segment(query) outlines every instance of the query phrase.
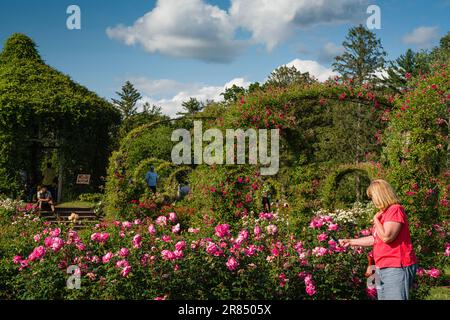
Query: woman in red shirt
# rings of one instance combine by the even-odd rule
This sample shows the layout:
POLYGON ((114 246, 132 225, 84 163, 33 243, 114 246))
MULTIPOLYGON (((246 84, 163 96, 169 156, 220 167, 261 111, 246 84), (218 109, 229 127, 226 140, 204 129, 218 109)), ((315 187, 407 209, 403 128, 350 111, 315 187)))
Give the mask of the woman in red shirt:
POLYGON ((368 197, 371 198, 374 204, 380 211, 374 216, 373 221, 374 224, 371 236, 355 239, 346 239, 340 240, 341 245, 360 246, 373 246, 373 254, 376 270, 377 294, 379 300, 407 300, 409 297, 409 291, 413 283, 417 267, 417 261, 411 241, 407 217, 404 208, 399 204, 399 200, 390 184, 382 179, 372 181, 367 190, 368 197))

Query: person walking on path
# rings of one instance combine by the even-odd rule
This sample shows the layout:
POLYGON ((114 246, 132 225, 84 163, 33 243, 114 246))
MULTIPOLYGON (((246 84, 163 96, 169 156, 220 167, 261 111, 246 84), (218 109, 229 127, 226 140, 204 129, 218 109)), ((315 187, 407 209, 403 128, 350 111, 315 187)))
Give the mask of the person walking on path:
POLYGON ((145 178, 145 180, 148 186, 153 193, 156 193, 157 188, 156 190, 158 180, 158 176, 154 169, 154 168, 153 164, 150 168, 150 170, 146 173, 145 178))

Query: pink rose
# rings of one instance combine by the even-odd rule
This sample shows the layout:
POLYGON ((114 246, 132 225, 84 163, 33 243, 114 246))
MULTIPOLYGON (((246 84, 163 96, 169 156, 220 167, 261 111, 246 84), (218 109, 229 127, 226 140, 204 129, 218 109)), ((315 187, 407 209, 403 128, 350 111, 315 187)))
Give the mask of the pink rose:
POLYGON ((441 274, 440 270, 436 269, 437 268, 433 268, 431 269, 426 271, 426 272, 430 277, 434 278, 438 278, 442 275, 441 274))
POLYGON ((228 224, 220 224, 215 227, 215 233, 217 237, 223 238, 229 236, 230 234, 229 228, 230 228, 228 224))
POLYGON ((317 237, 318 241, 322 242, 323 241, 327 240, 327 236, 328 238, 327 234, 323 233, 321 235, 320 233, 317 237))
POLYGON ((110 261, 113 256, 112 252, 109 252, 102 257, 102 262, 106 264, 107 263, 110 261))
POLYGON ((328 230, 333 231, 339 230, 338 229, 338 225, 333 223, 330 223, 328 227, 328 230))
POLYGON ((54 229, 50 232, 50 236, 54 237, 58 237, 60 235, 61 231, 61 229, 60 228, 56 228, 54 229))
POLYGON ((16 255, 15 257, 14 255, 13 262, 15 264, 19 264, 22 260, 22 258, 20 256, 16 255))
POLYGON ((129 266, 125 266, 120 272, 120 273, 123 277, 127 277, 128 275, 131 271, 131 266, 127 265, 129 266))
POLYGON ((150 224, 148 227, 148 232, 153 235, 154 235, 156 234, 156 230, 153 224, 150 224))
POLYGON ((174 222, 178 221, 177 220, 177 216, 175 212, 171 212, 170 214, 169 212, 169 221, 174 222))
POLYGON ((186 246, 186 242, 184 241, 180 241, 175 244, 175 249, 180 251, 184 250, 186 246))
POLYGON ((272 224, 270 226, 269 224, 266 228, 267 233, 271 235, 275 235, 278 231, 278 230, 277 226, 276 226, 272 224))
POLYGON ((175 234, 180 232, 180 225, 179 223, 177 224, 176 225, 172 227, 172 233, 176 233, 175 234))
POLYGON ((189 228, 188 231, 190 233, 198 234, 200 230, 199 228, 189 228))
POLYGON ((129 254, 129 250, 126 248, 121 248, 118 253, 121 257, 127 257, 129 254))
POLYGON ((262 231, 261 227, 257 225, 254 227, 254 234, 256 238, 257 236, 257 238, 261 235, 262 231))
POLYGON ((167 225, 167 218, 164 216, 160 216, 156 219, 155 223, 160 226, 162 227, 167 225))
POLYGON ((131 229, 132 227, 132 223, 128 221, 124 221, 123 223, 122 221, 122 227, 125 229, 131 229))
POLYGON ((44 257, 45 253, 46 252, 44 247, 42 246, 38 246, 40 247, 36 247, 33 251, 28 257, 29 262, 30 261, 34 261, 40 259, 41 259, 44 257))
POLYGON ((231 271, 233 271, 237 268, 239 264, 237 260, 233 257, 230 257, 226 263, 227 268, 231 271))
POLYGON ((133 238, 132 243, 133 247, 137 249, 141 247, 142 245, 142 236, 138 234, 136 234, 133 238))

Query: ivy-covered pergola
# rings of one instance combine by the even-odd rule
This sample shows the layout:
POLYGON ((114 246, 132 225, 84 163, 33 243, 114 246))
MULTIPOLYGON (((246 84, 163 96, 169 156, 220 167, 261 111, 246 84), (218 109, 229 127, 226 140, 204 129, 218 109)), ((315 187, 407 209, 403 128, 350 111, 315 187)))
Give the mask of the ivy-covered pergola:
POLYGON ((93 191, 101 182, 112 146, 115 131, 120 121, 120 115, 110 103, 75 82, 70 77, 48 66, 40 56, 32 39, 22 34, 13 34, 6 42, 0 55, 0 192, 16 197, 23 194, 25 182, 34 187, 41 181, 40 172, 46 162, 51 162, 55 168, 59 168, 64 188, 63 197, 69 197, 77 192, 75 182, 77 173, 91 173, 91 187, 84 191, 93 191))

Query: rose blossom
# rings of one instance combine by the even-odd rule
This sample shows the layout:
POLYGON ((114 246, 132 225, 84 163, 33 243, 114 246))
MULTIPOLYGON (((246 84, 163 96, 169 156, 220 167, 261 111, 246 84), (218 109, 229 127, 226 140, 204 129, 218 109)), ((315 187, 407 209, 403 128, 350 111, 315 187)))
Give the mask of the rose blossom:
POLYGON ((320 233, 317 237, 318 241, 319 241, 321 242, 326 240, 328 236, 326 235, 328 234, 323 233, 321 235, 320 233))
POLYGON ((328 230, 332 231, 336 231, 338 229, 338 225, 334 223, 330 223, 328 227, 328 230))
POLYGON ((124 221, 123 223, 122 221, 122 227, 125 229, 131 229, 132 227, 132 223, 128 221, 124 221))
POLYGON ((184 250, 186 246, 186 242, 184 241, 180 241, 175 244, 175 249, 180 251, 184 250))
POLYGON ((169 212, 169 216, 168 220, 172 222, 176 222, 177 220, 177 216, 175 212, 171 212, 170 214, 169 212))
POLYGON ((110 261, 113 256, 112 252, 109 252, 102 257, 102 262, 106 264, 107 263, 110 261))
POLYGON ((436 269, 437 268, 433 268, 431 269, 426 271, 426 272, 430 277, 434 278, 438 278, 442 275, 441 274, 440 270, 436 269))
POLYGON ((148 227, 148 232, 153 235, 156 234, 156 230, 153 224, 150 224, 148 227))
POLYGON ((164 216, 160 216, 156 219, 155 223, 160 226, 162 227, 167 225, 167 218, 164 216))
POLYGON ((238 266, 239 264, 237 260, 233 257, 230 257, 226 263, 226 265, 230 271, 234 271, 238 266))
POLYGON ((176 233, 175 234, 180 232, 180 225, 179 223, 177 224, 176 225, 172 227, 172 233, 176 233))
POLYGON ((215 227, 215 233, 217 237, 223 238, 230 235, 230 233, 229 228, 230 228, 228 224, 220 224, 215 227))
POLYGON ((269 224, 266 228, 267 233, 271 235, 275 235, 278 231, 278 230, 277 226, 276 226, 272 224, 270 226, 269 224))
POLYGON ((44 247, 42 246, 38 246, 40 247, 36 247, 33 251, 28 257, 28 260, 33 261, 40 259, 42 259, 44 257, 45 253, 46 252, 44 247))
POLYGON ((121 257, 127 257, 129 254, 129 250, 126 248, 121 248, 118 253, 121 257))
POLYGON ((137 234, 133 237, 132 244, 135 249, 136 247, 136 249, 141 247, 142 245, 142 236, 138 234, 137 234))

